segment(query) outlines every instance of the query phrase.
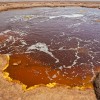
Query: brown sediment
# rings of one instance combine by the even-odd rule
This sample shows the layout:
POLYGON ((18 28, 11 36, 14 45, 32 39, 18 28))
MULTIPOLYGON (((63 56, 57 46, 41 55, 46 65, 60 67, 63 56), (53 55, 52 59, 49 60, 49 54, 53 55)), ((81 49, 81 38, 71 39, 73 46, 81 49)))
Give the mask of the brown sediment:
POLYGON ((95 20, 96 22, 100 22, 100 20, 95 20))
POLYGON ((25 8, 40 7, 69 7, 67 6, 76 7, 83 7, 96 8, 100 8, 100 2, 99 1, 97 2, 88 2, 82 1, 84 2, 81 1, 77 2, 79 1, 74 2, 76 1, 68 2, 69 1, 66 2, 62 1, 64 2, 58 1, 50 1, 52 2, 48 1, 44 2, 43 1, 41 2, 6 2, 8 3, 2 2, 0 4, 0 11, 5 11, 11 9, 21 9, 25 8))

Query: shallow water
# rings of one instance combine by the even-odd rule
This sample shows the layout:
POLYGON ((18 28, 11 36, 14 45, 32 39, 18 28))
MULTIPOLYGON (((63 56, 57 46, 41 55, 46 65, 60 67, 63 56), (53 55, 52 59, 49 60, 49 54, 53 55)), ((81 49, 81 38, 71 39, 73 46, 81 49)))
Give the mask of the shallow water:
POLYGON ((91 85, 91 81, 96 71, 99 71, 100 63, 100 10, 98 9, 75 7, 60 8, 59 7, 55 8, 37 8, 21 10, 15 10, 7 11, 0 13, 0 53, 3 54, 9 54, 10 56, 10 62, 9 67, 4 71, 9 72, 10 77, 15 80, 18 80, 27 85, 28 87, 39 84, 47 84, 53 82, 54 82, 71 86, 78 86, 85 85, 83 86, 91 85))

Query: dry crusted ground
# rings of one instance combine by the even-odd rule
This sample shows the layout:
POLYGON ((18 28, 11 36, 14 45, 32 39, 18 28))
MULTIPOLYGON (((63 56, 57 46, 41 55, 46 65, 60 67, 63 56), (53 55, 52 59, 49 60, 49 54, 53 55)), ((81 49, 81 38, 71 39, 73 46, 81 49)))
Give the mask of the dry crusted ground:
MULTIPOLYGON (((67 86, 57 86, 53 88, 49 88, 45 86, 40 86, 34 89, 27 91, 22 90, 22 86, 16 83, 12 82, 10 82, 4 78, 3 71, 4 66, 8 63, 8 60, 6 55, 0 55, 0 100, 96 100, 95 95, 93 89, 84 90, 72 89, 68 89, 67 86)), ((99 8, 100 10, 100 2, 22 2, 18 3, 0 3, 0 11, 2 11, 12 9, 26 8, 33 7, 60 7, 73 6, 90 7, 95 8, 99 8)))
POLYGON ((68 89, 68 87, 66 86, 58 86, 51 88, 44 86, 40 86, 31 90, 26 91, 22 89, 22 86, 17 83, 8 81, 8 80, 4 78, 3 70, 8 63, 9 65, 9 63, 8 59, 6 55, 0 55, 0 100, 96 100, 95 95, 93 89, 82 90, 74 89, 68 89))
POLYGON ((37 7, 60 7, 75 6, 84 7, 99 8, 100 10, 100 2, 77 2, 79 1, 75 2, 74 1, 72 2, 58 2, 60 1, 56 2, 58 1, 54 2, 55 1, 52 2, 48 1, 50 2, 45 2, 41 1, 43 2, 10 2, 6 3, 8 2, 4 3, 6 2, 1 2, 0 5, 0 11, 2 11, 12 9, 24 8, 37 7))

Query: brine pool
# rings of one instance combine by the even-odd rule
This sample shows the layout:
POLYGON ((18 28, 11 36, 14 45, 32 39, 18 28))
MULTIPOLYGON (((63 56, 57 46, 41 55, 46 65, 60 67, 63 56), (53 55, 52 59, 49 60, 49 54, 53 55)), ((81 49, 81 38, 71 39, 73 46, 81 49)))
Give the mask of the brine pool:
POLYGON ((19 81, 24 84, 28 86, 26 87, 28 88, 35 85, 42 84, 54 83, 61 84, 73 87, 78 86, 90 87, 92 86, 91 82, 97 71, 100 71, 100 10, 98 9, 89 8, 73 7, 63 7, 65 8, 58 7, 54 8, 44 7, 40 8, 36 8, 22 9, 6 11, 0 13, 0 54, 9 54, 10 58, 9 62, 9 66, 3 71, 9 73, 9 77, 15 81, 19 81))

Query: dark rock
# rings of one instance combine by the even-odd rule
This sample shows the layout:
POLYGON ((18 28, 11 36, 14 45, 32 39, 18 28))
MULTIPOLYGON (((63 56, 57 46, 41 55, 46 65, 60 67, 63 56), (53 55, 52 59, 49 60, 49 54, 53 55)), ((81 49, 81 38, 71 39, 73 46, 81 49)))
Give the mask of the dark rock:
POLYGON ((93 85, 94 89, 97 99, 98 100, 100 100, 100 73, 97 73, 97 74, 93 82, 93 85))

